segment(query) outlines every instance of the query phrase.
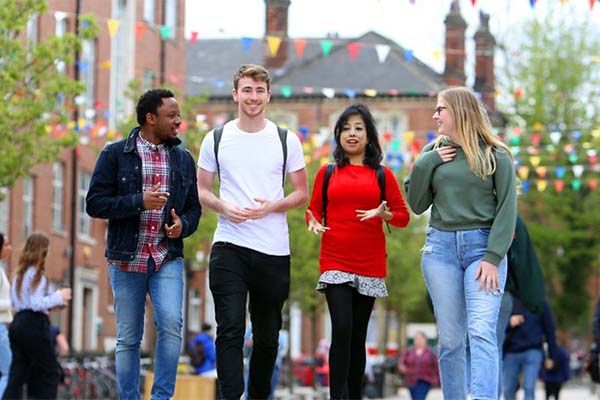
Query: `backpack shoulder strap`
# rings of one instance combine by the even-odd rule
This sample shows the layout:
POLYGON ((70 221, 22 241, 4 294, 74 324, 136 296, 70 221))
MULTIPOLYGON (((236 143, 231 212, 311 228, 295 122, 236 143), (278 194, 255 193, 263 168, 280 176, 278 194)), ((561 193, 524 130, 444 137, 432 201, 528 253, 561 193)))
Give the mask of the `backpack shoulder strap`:
POLYGON ((277 126, 278 134, 281 143, 283 156, 282 173, 282 186, 285 186, 286 171, 287 157, 287 133, 288 133, 287 129, 277 126))
POLYGON ((323 208, 322 215, 323 215, 322 222, 322 226, 326 226, 327 207, 328 203, 328 188, 330 179, 335 169, 335 163, 330 163, 327 167, 324 177, 322 187, 322 210, 323 208))
POLYGON ((222 137, 223 131, 223 126, 219 126, 213 130, 214 150, 214 155, 217 169, 217 173, 220 181, 220 166, 218 156, 219 145, 222 137))
MULTIPOLYGON (((386 184, 385 171, 383 165, 379 164, 376 171, 376 176, 378 184, 380 191, 380 203, 386 200, 385 191, 386 193, 386 184)), ((387 229, 389 233, 391 233, 391 229, 388 222, 386 222, 387 229)))

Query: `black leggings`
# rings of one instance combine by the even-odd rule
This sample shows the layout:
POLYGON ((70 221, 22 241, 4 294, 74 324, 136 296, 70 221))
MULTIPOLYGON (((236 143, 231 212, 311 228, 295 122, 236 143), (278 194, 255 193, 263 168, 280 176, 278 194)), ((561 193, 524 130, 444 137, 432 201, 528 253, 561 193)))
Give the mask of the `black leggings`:
POLYGON ((332 340, 329 354, 330 388, 330 399, 362 399, 362 394, 366 355, 365 350, 365 344, 368 324, 375 298, 362 295, 355 289, 346 284, 340 285, 329 285, 324 289, 330 313, 332 329, 332 340))

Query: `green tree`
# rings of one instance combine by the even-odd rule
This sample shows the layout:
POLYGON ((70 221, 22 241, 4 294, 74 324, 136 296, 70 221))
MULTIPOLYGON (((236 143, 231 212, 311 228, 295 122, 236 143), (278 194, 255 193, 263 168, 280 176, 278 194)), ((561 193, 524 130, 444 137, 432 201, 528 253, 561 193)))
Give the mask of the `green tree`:
POLYGON ((518 34, 520 39, 513 42, 512 46, 504 45, 506 64, 501 83, 504 92, 514 94, 505 100, 505 108, 513 126, 518 126, 522 130, 508 130, 507 138, 517 159, 519 171, 525 178, 522 183, 523 194, 519 199, 519 210, 528 225, 545 273, 549 297, 560 327, 580 330, 588 325, 589 318, 588 280, 598 269, 598 253, 600 239, 597 228, 600 222, 600 194, 587 183, 595 177, 588 164, 582 176, 578 177, 572 170, 573 165, 587 165, 589 149, 600 149, 599 135, 593 131, 598 124, 600 66, 592 58, 600 53, 600 42, 597 28, 586 18, 579 18, 561 8, 561 12, 549 12, 545 17, 528 22, 518 34), (564 181, 565 187, 561 189, 559 181, 564 181), (566 167, 563 177, 561 167, 566 167))
POLYGON ((2 153, 0 160, 0 187, 11 187, 21 177, 28 175, 35 165, 53 160, 63 147, 76 144, 76 135, 67 133, 61 137, 52 134, 52 126, 58 123, 64 123, 72 117, 70 102, 73 97, 82 92, 83 84, 59 71, 56 64, 61 61, 68 65, 73 62, 75 53, 79 49, 82 38, 93 38, 97 31, 93 18, 86 16, 79 17, 81 26, 79 38, 70 32, 61 37, 53 36, 39 42, 30 42, 26 37, 26 26, 30 18, 43 13, 46 9, 46 0, 0 0, 0 90, 3 94, 3 101, 0 105, 0 146, 2 153))

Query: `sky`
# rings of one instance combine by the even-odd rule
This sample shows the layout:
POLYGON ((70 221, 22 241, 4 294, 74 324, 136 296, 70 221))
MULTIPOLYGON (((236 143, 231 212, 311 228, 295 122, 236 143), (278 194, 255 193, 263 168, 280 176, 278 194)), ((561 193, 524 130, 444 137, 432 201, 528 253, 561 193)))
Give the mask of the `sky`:
MULTIPOLYGON (((325 37, 329 33, 337 33, 342 38, 357 37, 371 30, 390 38, 406 49, 412 50, 415 56, 439 72, 443 70, 443 60, 440 56, 444 46, 444 19, 450 8, 451 0, 415 0, 413 5, 410 0, 291 0, 288 21, 288 30, 290 38, 306 38, 325 37)), ((529 0, 476 0, 474 7, 471 0, 460 0, 461 12, 467 23, 467 54, 472 53, 473 44, 472 38, 478 25, 480 10, 490 14, 490 29, 497 39, 514 40, 510 35, 516 32, 514 28, 545 14, 552 4, 562 14, 588 16, 600 24, 600 0, 590 12, 589 0, 538 0, 533 9, 529 0)), ((265 28, 265 0, 186 0, 186 38, 193 31, 198 32, 198 38, 263 37, 265 28)), ((474 61, 467 55, 467 72, 474 61)))

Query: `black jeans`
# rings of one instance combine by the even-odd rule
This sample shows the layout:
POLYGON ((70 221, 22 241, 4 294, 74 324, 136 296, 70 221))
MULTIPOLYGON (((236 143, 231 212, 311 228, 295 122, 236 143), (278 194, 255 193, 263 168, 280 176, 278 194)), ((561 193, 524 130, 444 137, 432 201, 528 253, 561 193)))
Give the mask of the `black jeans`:
POLYGON ((556 400, 560 399, 559 398, 559 393, 561 389, 562 385, 562 383, 550 382, 545 382, 545 386, 546 398, 548 400, 552 397, 556 400))
POLYGON ((359 294, 357 290, 346 284, 339 285, 328 285, 325 290, 326 298, 330 314, 332 329, 332 339, 329 354, 330 386, 330 398, 335 400, 342 399, 362 399, 363 382, 366 358, 365 344, 368 324, 375 298, 359 294))
POLYGON ((29 310, 23 310, 16 314, 9 328, 9 333, 12 355, 12 360, 8 384, 3 396, 4 399, 21 399, 23 395, 23 385, 27 384, 27 392, 28 398, 37 399, 55 399, 57 395, 57 389, 59 381, 58 363, 50 337, 49 320, 46 314, 29 310))
POLYGON ((248 395, 252 399, 265 399, 269 397, 271 380, 278 347, 278 338, 282 323, 281 313, 283 305, 289 294, 290 270, 290 256, 273 256, 228 243, 217 242, 212 247, 209 265, 209 275, 210 289, 214 299, 217 328, 216 345, 218 382, 223 400, 239 400, 244 392, 243 365, 243 348, 246 313, 246 303, 249 295, 249 309, 253 332, 253 348, 250 362, 248 395))

